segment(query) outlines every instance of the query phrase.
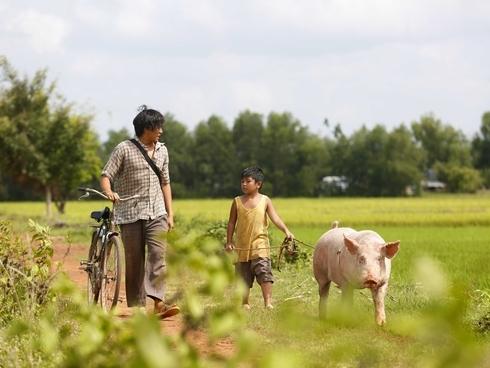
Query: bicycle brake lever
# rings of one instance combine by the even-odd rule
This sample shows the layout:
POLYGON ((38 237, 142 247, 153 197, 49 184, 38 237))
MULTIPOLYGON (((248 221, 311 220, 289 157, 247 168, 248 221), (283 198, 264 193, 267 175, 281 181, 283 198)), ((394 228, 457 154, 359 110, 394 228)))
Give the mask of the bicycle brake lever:
POLYGON ((81 199, 89 197, 90 193, 89 192, 85 192, 85 194, 84 194, 78 198, 80 199, 78 200, 82 200, 81 199))

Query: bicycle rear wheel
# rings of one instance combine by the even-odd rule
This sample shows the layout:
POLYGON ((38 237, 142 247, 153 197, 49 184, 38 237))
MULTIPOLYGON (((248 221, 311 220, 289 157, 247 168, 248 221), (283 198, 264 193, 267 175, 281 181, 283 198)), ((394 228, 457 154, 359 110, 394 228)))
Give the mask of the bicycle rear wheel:
POLYGON ((101 268, 99 256, 101 247, 102 246, 101 239, 97 237, 97 231, 94 231, 92 235, 92 241, 89 250, 88 259, 86 268, 87 274, 87 298, 89 304, 94 304, 98 302, 99 298, 101 283, 101 268))
POLYGON ((122 244, 120 238, 117 236, 113 236, 106 242, 104 253, 102 258, 100 300, 103 310, 109 311, 117 305, 119 295, 121 279, 121 271, 122 263, 121 254, 122 244))

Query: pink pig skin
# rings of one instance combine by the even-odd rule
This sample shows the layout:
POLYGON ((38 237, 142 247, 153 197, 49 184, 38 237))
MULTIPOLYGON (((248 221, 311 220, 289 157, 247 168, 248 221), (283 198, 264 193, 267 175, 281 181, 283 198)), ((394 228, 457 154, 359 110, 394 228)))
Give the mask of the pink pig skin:
POLYGON ((313 272, 319 286, 320 304, 319 303, 320 316, 324 318, 330 285, 332 281, 342 289, 342 299, 351 301, 353 289, 370 288, 375 308, 375 321, 380 326, 386 323, 384 300, 387 290, 391 267, 391 260, 399 250, 400 241, 386 243, 376 232, 369 230, 357 231, 353 229, 344 227, 338 228, 338 222, 334 222, 332 229, 321 236, 316 245, 313 256, 313 272))

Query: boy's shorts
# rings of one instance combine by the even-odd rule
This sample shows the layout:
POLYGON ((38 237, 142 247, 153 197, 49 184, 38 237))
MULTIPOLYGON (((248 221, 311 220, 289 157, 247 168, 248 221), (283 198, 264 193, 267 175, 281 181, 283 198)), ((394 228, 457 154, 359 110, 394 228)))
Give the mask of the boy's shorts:
POLYGON ((260 285, 264 282, 269 282, 273 283, 274 281, 271 268, 271 260, 268 258, 258 258, 245 262, 237 262, 235 265, 235 274, 240 276, 245 282, 248 287, 251 288, 255 278, 260 285))

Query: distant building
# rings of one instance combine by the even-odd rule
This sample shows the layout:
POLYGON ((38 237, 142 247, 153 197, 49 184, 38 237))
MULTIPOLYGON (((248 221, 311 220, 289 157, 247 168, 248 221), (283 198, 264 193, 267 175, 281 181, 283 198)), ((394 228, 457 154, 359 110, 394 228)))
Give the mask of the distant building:
POLYGON ((447 188, 445 183, 438 180, 436 171, 432 169, 428 169, 425 174, 425 179, 421 181, 421 186, 424 190, 429 191, 438 192, 443 191, 447 188))
POLYGON ((345 193, 349 185, 347 178, 344 176, 324 176, 320 184, 320 193, 326 195, 337 195, 345 193))
POLYGON ((429 191, 436 191, 434 192, 444 191, 446 188, 446 184, 440 181, 436 180, 423 180, 421 183, 423 189, 429 191))

